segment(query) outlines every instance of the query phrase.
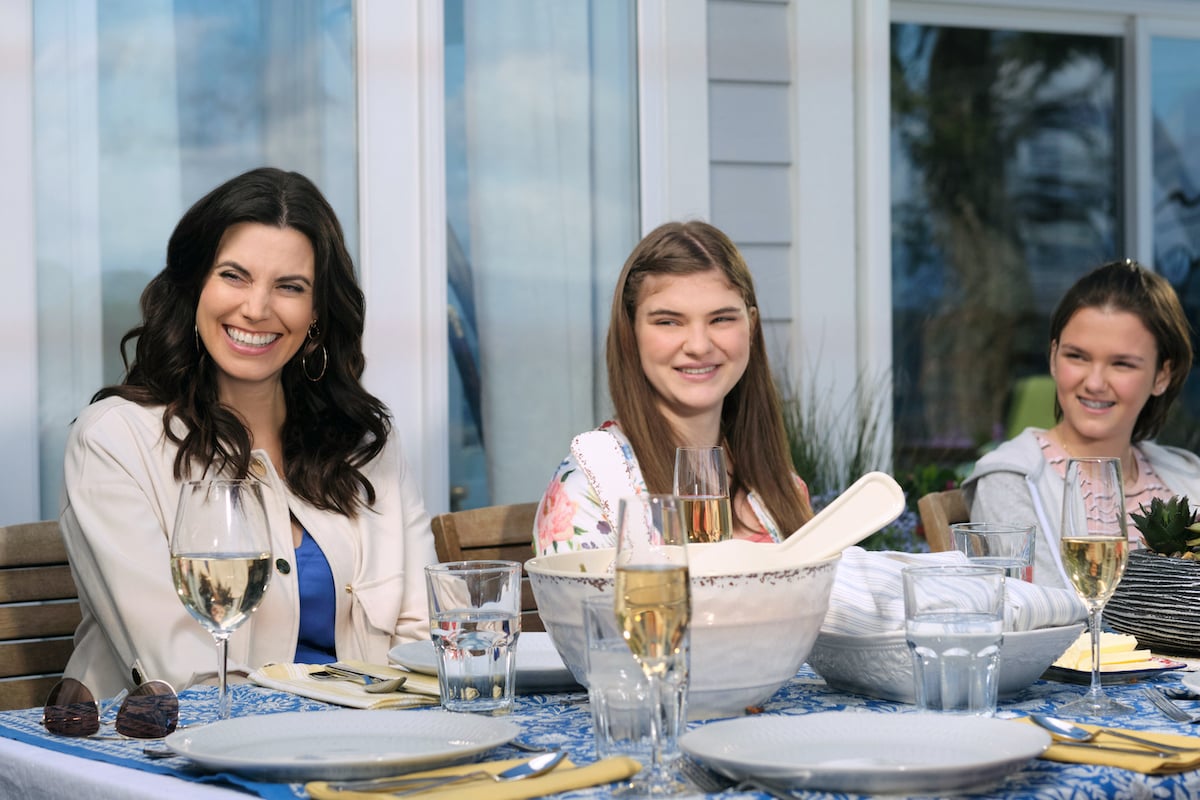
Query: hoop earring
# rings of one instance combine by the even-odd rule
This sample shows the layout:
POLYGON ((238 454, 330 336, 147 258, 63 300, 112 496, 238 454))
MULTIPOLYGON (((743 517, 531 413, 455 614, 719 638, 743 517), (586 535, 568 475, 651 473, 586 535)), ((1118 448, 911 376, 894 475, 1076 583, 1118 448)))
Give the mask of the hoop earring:
POLYGON ((198 334, 198 328, 195 324, 193 327, 195 347, 197 354, 203 355, 200 338, 198 334))
POLYGON ((319 382, 325 374, 328 362, 328 356, 326 347, 321 343, 320 350, 322 354, 322 365, 317 376, 312 376, 307 365, 306 355, 302 355, 301 359, 302 365, 302 370, 306 378, 311 382, 319 382))

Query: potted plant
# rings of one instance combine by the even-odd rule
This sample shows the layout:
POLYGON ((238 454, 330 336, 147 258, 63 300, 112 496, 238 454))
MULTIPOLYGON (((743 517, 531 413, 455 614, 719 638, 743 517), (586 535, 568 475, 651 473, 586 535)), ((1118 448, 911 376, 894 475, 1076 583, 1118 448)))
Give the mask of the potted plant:
POLYGON ((1200 520, 1184 495, 1166 501, 1156 498, 1131 516, 1146 546, 1130 553, 1125 573, 1104 611, 1104 619, 1113 629, 1136 637, 1140 646, 1149 648, 1157 653, 1187 656, 1200 656, 1200 520))

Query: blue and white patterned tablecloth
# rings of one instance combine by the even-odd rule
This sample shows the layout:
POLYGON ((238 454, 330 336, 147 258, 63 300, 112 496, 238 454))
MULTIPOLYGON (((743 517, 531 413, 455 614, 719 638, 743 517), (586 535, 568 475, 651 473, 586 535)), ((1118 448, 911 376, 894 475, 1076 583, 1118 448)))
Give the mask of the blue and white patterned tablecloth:
MULTIPOLYGON (((1001 785, 971 797, 1037 798, 1055 800, 1078 800, 1082 798, 1145 798, 1189 800, 1200 796, 1200 771, 1154 777, 1105 767, 1066 764, 1038 759, 1031 762, 1001 785)), ((307 797, 301 785, 273 784, 242 780, 236 776, 204 774, 181 758, 151 760, 142 755, 143 741, 131 740, 68 739, 47 734, 40 724, 40 708, 0 713, 0 736, 55 750, 142 770, 176 776, 183 780, 223 783, 271 800, 307 797)), ((512 719, 522 726, 524 742, 548 747, 565 748, 576 761, 585 763, 595 759, 590 712, 583 694, 519 695, 512 719)), ((912 706, 869 699, 833 691, 806 667, 765 705, 764 714, 793 714, 844 710, 883 713, 912 712, 912 706)), ((318 713, 333 707, 289 694, 245 684, 232 687, 236 715, 308 710, 318 713)), ((1052 712, 1055 707, 1079 695, 1085 687, 1042 681, 1000 705, 1000 717, 1017 717, 1029 712, 1052 712)), ((1132 686, 1110 686, 1106 690, 1138 709, 1135 716, 1119 720, 1122 727, 1178 733, 1200 733, 1168 721, 1132 686)), ((215 716, 215 688, 197 687, 182 693, 182 723, 197 723, 215 716)), ((609 786, 563 794, 563 800, 594 800, 612 795, 609 786)), ((1179 686, 1179 673, 1166 673, 1149 680, 1159 686, 1179 686)), ((522 755, 515 747, 506 746, 488 754, 487 758, 513 758, 522 755)), ((825 800, 849 796, 808 792, 796 796, 825 800)), ((729 793, 721 797, 756 797, 729 793)))

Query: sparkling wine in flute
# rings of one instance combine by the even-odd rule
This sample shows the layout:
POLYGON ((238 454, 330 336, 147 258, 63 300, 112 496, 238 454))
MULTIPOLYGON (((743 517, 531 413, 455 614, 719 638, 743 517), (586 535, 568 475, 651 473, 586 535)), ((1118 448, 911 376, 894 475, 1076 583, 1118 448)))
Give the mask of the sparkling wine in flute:
POLYGON ((1114 457, 1071 457, 1066 464, 1060 546, 1060 556, 1069 581, 1088 610, 1092 657, 1090 688, 1084 695, 1058 708, 1055 713, 1066 716, 1110 717, 1134 713, 1133 707, 1106 696, 1101 678, 1100 640, 1103 608, 1123 576, 1128 549, 1127 520, 1120 458, 1114 457))
POLYGON ((730 500, 728 496, 681 496, 680 501, 689 543, 705 543, 721 541, 732 537, 732 520, 730 500))
POLYGON ((1127 559, 1128 538, 1116 536, 1064 536, 1061 542, 1061 551, 1066 572, 1077 593, 1090 606, 1103 606, 1112 595, 1124 572, 1127 559))
POLYGON ((679 651, 687 631, 690 613, 689 580, 687 567, 670 565, 620 567, 615 572, 615 612, 631 651, 644 670, 658 674, 665 673, 672 659, 679 651))
POLYGON ((270 553, 234 554, 182 554, 171 556, 172 575, 178 596, 189 613, 211 632, 231 632, 243 624, 262 601, 270 575, 270 553))

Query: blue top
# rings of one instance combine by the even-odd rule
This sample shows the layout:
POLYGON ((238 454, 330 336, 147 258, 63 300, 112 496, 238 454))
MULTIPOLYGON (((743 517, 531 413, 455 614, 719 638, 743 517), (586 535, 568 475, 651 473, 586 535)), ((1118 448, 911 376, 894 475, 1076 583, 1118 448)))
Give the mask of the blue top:
POLYGON ((333 576, 327 560, 316 541, 304 530, 301 542, 295 551, 295 556, 300 602, 300 619, 298 643, 294 659, 296 663, 321 664, 336 661, 335 648, 335 612, 336 606, 333 576))

